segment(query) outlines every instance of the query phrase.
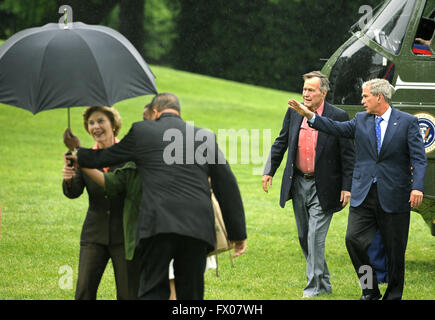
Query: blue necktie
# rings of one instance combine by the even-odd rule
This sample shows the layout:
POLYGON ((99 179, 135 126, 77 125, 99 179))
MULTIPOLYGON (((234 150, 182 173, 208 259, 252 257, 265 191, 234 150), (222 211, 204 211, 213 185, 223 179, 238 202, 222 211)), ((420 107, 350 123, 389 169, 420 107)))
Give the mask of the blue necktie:
POLYGON ((383 117, 377 117, 376 120, 376 133, 377 145, 377 149, 378 155, 379 155, 381 148, 381 129, 380 124, 383 119, 381 118, 383 117))
MULTIPOLYGON (((380 122, 383 120, 382 117, 377 117, 376 120, 376 128, 375 126, 376 132, 377 147, 377 151, 378 155, 379 155, 381 148, 381 131, 380 122)), ((373 182, 374 184, 377 180, 376 176, 373 180, 373 182)))

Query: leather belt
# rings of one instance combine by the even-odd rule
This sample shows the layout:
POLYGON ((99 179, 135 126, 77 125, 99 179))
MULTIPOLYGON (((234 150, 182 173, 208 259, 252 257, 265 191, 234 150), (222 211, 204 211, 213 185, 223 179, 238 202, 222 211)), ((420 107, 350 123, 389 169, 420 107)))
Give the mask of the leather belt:
POLYGON ((296 174, 306 179, 310 179, 309 180, 315 179, 315 174, 313 173, 304 173, 297 169, 295 169, 295 174, 296 174))

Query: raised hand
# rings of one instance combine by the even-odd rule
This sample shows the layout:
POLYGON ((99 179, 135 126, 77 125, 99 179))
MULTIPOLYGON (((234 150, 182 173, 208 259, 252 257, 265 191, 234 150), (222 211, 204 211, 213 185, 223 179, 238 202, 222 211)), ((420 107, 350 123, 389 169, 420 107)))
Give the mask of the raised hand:
POLYGON ((64 143, 68 149, 72 151, 76 148, 80 146, 80 142, 79 138, 73 135, 72 131, 68 128, 67 128, 64 133, 63 138, 64 139, 64 143))
POLYGON ((293 99, 292 99, 288 101, 289 108, 291 108, 301 115, 310 119, 314 116, 314 113, 311 111, 305 106, 297 101, 293 99))

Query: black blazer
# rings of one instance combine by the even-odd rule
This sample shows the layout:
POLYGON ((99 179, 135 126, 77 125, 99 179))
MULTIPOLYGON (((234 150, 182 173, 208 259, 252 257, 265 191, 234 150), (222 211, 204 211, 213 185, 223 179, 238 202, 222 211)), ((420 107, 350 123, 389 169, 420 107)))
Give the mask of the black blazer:
MULTIPOLYGON (((315 178, 317 193, 321 207, 327 213, 331 213, 336 212, 342 209, 340 201, 340 194, 342 190, 351 191, 352 176, 354 159, 354 145, 352 140, 343 138, 338 138, 319 131, 316 149, 315 170, 315 178)), ((280 134, 273 144, 271 150, 268 161, 264 170, 264 174, 273 176, 280 165, 286 151, 288 150, 287 161, 282 180, 280 200, 280 206, 284 208, 286 201, 292 198, 291 189, 296 166, 295 162, 298 146, 299 132, 303 117, 293 110, 288 107, 280 134)), ((325 101, 323 115, 332 119, 339 121, 346 121, 350 119, 345 111, 330 104, 325 101)))
MULTIPOLYGON (((121 244, 124 242, 123 231, 123 218, 122 214, 123 202, 123 197, 118 197, 109 199, 105 196, 103 188, 97 184, 79 169, 73 179, 70 188, 63 180, 63 191, 64 195, 72 199, 77 198, 83 193, 85 186, 88 193, 89 203, 88 209, 81 233, 81 244, 94 243, 105 245, 114 244, 121 244)), ((110 171, 114 170, 116 166, 110 168, 110 171)))
POLYGON ((213 249, 215 242, 214 221, 208 177, 211 177, 212 187, 219 202, 230 240, 242 240, 246 238, 245 216, 240 192, 234 175, 217 146, 215 133, 189 125, 175 114, 164 113, 159 120, 135 122, 127 135, 117 144, 110 148, 98 150, 82 149, 78 150, 78 161, 80 166, 93 168, 112 165, 127 161, 134 161, 142 179, 142 198, 139 212, 137 241, 162 233, 173 233, 188 236, 205 241, 213 249))

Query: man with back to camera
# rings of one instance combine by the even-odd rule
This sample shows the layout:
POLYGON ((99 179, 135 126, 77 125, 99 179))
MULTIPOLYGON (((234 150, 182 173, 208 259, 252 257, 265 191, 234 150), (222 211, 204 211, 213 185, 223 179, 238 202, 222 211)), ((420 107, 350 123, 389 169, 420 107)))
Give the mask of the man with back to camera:
POLYGON ((213 249, 215 241, 214 221, 208 177, 210 176, 213 190, 221 208, 229 239, 235 242, 235 257, 243 254, 246 249, 246 231, 244 210, 242 201, 235 177, 216 144, 216 137, 212 132, 189 125, 180 118, 180 105, 177 97, 170 93, 162 93, 154 97, 151 104, 158 120, 134 123, 128 134, 113 148, 103 149, 108 152, 80 148, 76 155, 69 158, 76 159, 81 167, 95 168, 104 162, 104 166, 127 161, 134 161, 142 178, 142 198, 139 211, 137 248, 142 263, 139 298, 144 299, 168 299, 169 293, 168 267, 170 260, 174 259, 175 286, 178 299, 184 300, 203 299, 204 291, 204 273, 207 254, 213 249), (190 141, 186 131, 191 132, 196 141, 190 141))
MULTIPOLYGON (((288 149, 288 157, 282 180, 280 202, 280 206, 284 207, 287 200, 292 199, 299 240, 306 262, 306 270, 307 284, 303 291, 303 298, 313 297, 325 293, 331 293, 332 289, 329 272, 325 258, 325 241, 333 213, 342 210, 349 202, 353 167, 353 142, 349 139, 334 137, 312 129, 308 125, 306 120, 292 109, 288 109, 284 119, 280 134, 272 146, 270 156, 265 168, 262 183, 264 191, 268 192, 267 187, 272 185, 272 179, 288 149)), ((312 111, 332 118, 339 121, 349 120, 347 113, 325 101, 325 97, 329 88, 329 81, 326 76, 316 70, 304 75, 303 99, 304 105, 312 111)))
POLYGON ((417 118, 390 106, 393 89, 389 82, 383 79, 374 79, 364 83, 362 87, 362 103, 367 112, 358 112, 352 120, 345 122, 337 122, 323 116, 316 115, 306 107, 294 100, 289 101, 290 108, 307 118, 310 126, 318 130, 333 135, 355 139, 356 156, 352 184, 352 191, 346 239, 346 246, 362 287, 361 300, 376 300, 381 298, 376 275, 370 261, 367 250, 378 228, 381 234, 388 260, 388 284, 383 299, 402 299, 405 271, 405 254, 408 237, 411 208, 417 208, 422 202, 427 161, 417 118))

